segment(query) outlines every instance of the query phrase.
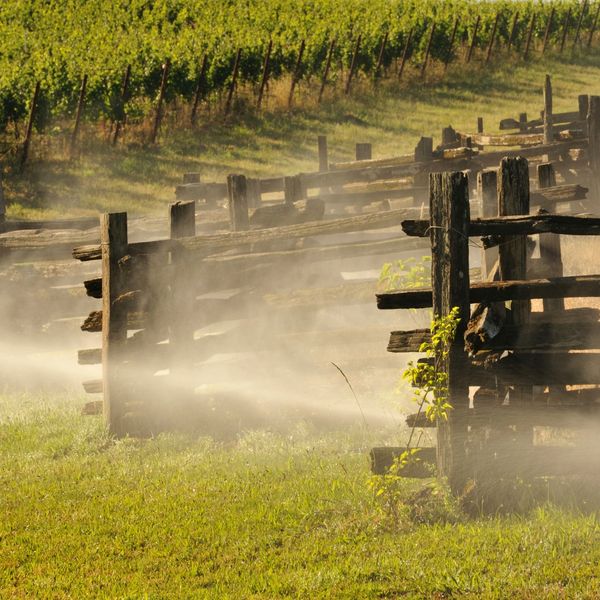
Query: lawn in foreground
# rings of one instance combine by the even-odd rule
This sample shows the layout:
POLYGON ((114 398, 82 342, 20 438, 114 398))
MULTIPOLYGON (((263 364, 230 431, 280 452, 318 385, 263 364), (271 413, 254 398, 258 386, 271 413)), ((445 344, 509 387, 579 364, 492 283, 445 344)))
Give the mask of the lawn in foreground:
MULTIPOLYGON (((396 525, 379 510, 368 485, 367 449, 372 443, 391 442, 389 432, 359 431, 322 434, 300 424, 286 433, 248 432, 226 445, 209 439, 167 435, 145 441, 114 441, 106 437, 99 418, 78 416, 79 397, 3 394, 0 403, 0 597, 259 598, 299 597, 320 598, 412 597, 535 598, 598 597, 600 593, 600 529, 596 515, 568 513, 551 507, 539 508, 526 517, 460 519, 418 525, 405 514, 396 525)), ((407 495, 422 483, 406 482, 407 495)))

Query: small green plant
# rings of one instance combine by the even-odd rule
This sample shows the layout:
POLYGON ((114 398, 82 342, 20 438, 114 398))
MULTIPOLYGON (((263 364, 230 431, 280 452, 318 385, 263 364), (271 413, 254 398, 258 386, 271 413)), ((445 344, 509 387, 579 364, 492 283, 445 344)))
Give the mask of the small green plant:
POLYGON ((430 256, 424 256, 417 262, 413 257, 405 260, 400 259, 386 263, 382 267, 378 282, 378 289, 381 291, 388 291, 394 289, 425 287, 430 282, 430 256))

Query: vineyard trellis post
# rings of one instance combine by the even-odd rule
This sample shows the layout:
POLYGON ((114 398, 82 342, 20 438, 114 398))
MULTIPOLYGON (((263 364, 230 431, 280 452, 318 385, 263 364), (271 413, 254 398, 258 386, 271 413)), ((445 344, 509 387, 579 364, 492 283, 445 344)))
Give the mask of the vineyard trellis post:
POLYGON ((355 74, 357 68, 360 49, 362 37, 362 34, 359 34, 356 40, 354 51, 352 56, 351 63, 344 92, 346 95, 350 92, 352 80, 355 74))
POLYGON ((235 92, 241 59, 242 51, 240 47, 237 51, 233 67, 231 80, 226 101, 225 110, 225 116, 229 113, 231 106, 234 92, 235 92))
POLYGON ((537 14, 533 13, 531 19, 527 37, 526 45, 523 57, 525 61, 528 59, 531 43, 535 26, 536 19, 536 15, 537 14))
POLYGON ((594 33, 595 32, 599 16, 600 16, 600 3, 598 3, 598 4, 589 34, 587 44, 587 48, 589 49, 591 47, 594 33))
POLYGON ((164 100, 170 67, 170 59, 167 59, 163 65, 162 74, 155 116, 150 143, 155 144, 160 127, 162 119, 163 107, 164 100))
POLYGON ((569 7, 565 16, 563 27, 563 34, 561 39, 561 43, 559 53, 562 54, 563 52, 567 37, 569 25, 570 25, 570 21, 571 11, 569 7))
POLYGON ((475 24, 473 31, 471 43, 468 52, 466 59, 466 64, 470 63, 475 47, 477 40, 477 34, 481 19, 481 15, 478 15, 475 24))
POLYGON ((552 25, 555 12, 555 8, 556 7, 552 6, 545 30, 543 41, 542 50, 542 55, 544 55, 546 51, 552 25))
POLYGON ((204 93, 204 89, 206 73, 208 62, 208 58, 206 52, 203 56, 200 72, 198 77, 190 119, 192 127, 196 126, 197 117, 197 113, 198 107, 204 93))
POLYGON ((586 10, 587 8, 588 0, 584 0, 581 9, 573 42, 572 51, 575 51, 577 44, 579 41, 581 29, 586 10))
POLYGON ((449 43, 446 55, 444 61, 444 70, 447 70, 452 54, 459 22, 459 18, 457 17, 454 22, 454 24, 449 43))
POLYGON ((413 33, 414 29, 412 27, 409 31, 406 41, 398 73, 398 80, 401 80, 407 60, 409 55, 411 42, 412 41, 413 33))
POLYGON ((20 165, 21 169, 23 169, 27 161, 28 157, 31 140, 37 107, 38 106, 41 87, 40 81, 37 81, 35 87, 31 103, 29 116, 26 131, 25 139, 23 147, 20 165))
POLYGON ((117 109, 115 128, 111 145, 116 146, 120 132, 125 120, 125 106, 128 98, 131 75, 131 64, 128 64, 123 79, 121 93, 117 109))
POLYGON ((485 63, 488 64, 490 60, 492 53, 496 35, 497 28, 500 16, 500 13, 497 13, 494 21, 491 34, 486 56, 485 63))
POLYGON ((431 27, 431 31, 426 49, 425 56, 421 68, 421 73, 419 74, 424 78, 426 70, 435 33, 436 28, 436 24, 437 23, 433 22, 431 27))
POLYGON ((384 57, 389 35, 389 31, 386 31, 382 39, 375 69, 374 74, 374 79, 376 80, 379 78, 381 69, 383 65, 384 57))
POLYGON ((258 96, 257 101, 257 109, 260 109, 264 92, 268 81, 270 66, 270 60, 272 49, 273 44, 272 39, 270 39, 265 55, 263 64, 262 73, 258 96))
POLYGON ((305 42, 304 38, 301 42, 296 63, 292 76, 290 89, 288 99, 288 108, 292 108, 291 107, 293 103, 293 98, 296 85, 300 78, 302 66, 302 61, 305 48, 305 42))
POLYGON ((74 158, 79 130, 82 116, 86 93, 87 81, 87 74, 84 74, 83 76, 79 94, 74 126, 71 137, 70 150, 70 155, 71 159, 74 158))
POLYGON ((321 83, 319 91, 318 99, 318 103, 321 103, 323 94, 326 86, 330 69, 336 42, 335 38, 330 41, 325 67, 322 76, 321 83))

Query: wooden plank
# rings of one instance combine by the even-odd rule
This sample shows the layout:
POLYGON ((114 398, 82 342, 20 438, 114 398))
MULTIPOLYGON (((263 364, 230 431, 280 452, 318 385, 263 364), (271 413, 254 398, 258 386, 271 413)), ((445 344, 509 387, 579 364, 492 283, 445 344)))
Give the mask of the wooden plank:
MULTIPOLYGON (((600 217, 582 217, 566 215, 537 214, 535 215, 525 215, 505 216, 473 219, 468 225, 468 236, 473 237, 517 235, 521 236, 548 233, 571 235, 600 235, 600 217)), ((401 225, 404 232, 410 237, 425 237, 429 236, 430 224, 425 220, 407 220, 402 221, 401 225)))
POLYGON ((125 283, 119 264, 120 259, 127 255, 127 213, 112 213, 102 215, 100 228, 102 256, 102 294, 103 298, 102 309, 103 318, 102 327, 102 350, 104 405, 104 417, 111 434, 119 436, 125 433, 122 426, 122 420, 125 412, 126 394, 126 384, 123 372, 123 351, 127 336, 126 312, 114 305, 114 300, 124 291, 125 283))
MULTIPOLYGON (((472 284, 469 293, 469 301, 474 304, 482 302, 495 302, 513 300, 527 300, 541 298, 600 297, 600 275, 589 275, 585 276, 575 276, 547 279, 512 281, 478 282, 472 284)), ((398 291, 376 294, 378 309, 386 309, 427 308, 432 307, 432 292, 430 287, 410 290, 398 291)))

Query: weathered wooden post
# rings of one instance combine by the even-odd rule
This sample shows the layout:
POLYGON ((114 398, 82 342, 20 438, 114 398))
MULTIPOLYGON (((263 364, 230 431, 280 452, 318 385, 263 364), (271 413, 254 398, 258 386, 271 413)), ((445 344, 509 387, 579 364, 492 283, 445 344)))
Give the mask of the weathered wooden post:
MULTIPOLYGON (((481 217, 485 218, 490 217, 494 217, 498 215, 497 185, 497 169, 484 169, 477 174, 477 190, 481 205, 481 217)), ((482 279, 488 278, 498 259, 498 249, 494 247, 482 250, 482 279)))
POLYGON ((600 15, 600 3, 599 3, 591 26, 587 42, 587 46, 588 50, 591 47, 594 33, 596 29, 598 18, 600 15))
POLYGON ((154 123, 151 138, 151 144, 155 144, 162 119, 163 106, 170 67, 170 61, 168 58, 163 65, 161 82, 160 86, 154 123))
POLYGON ((328 148, 327 137, 324 135, 318 135, 318 150, 319 168, 319 172, 324 172, 329 170, 328 153, 328 148))
POLYGON ((247 203, 249 209, 254 209, 260 206, 262 201, 261 188, 261 183, 260 179, 252 178, 247 178, 246 185, 247 183, 247 203))
POLYGON ((552 114, 553 110, 552 93, 552 88, 550 75, 545 75, 544 96, 544 107, 543 130, 543 138, 544 144, 551 144, 554 138, 553 133, 553 119, 552 114))
MULTIPOLYGON (((539 234, 540 259, 541 259, 545 277, 561 277, 563 274, 563 267, 560 240, 560 236, 552 233, 539 234)), ((551 187, 556 185, 556 177, 552 163, 542 163, 537 166, 538 185, 540 189, 551 187)), ((562 311, 565 307, 563 298, 544 298, 543 303, 544 311, 562 311)))
POLYGON ((353 54, 346 84, 344 91, 346 95, 350 92, 352 80, 355 74, 358 62, 358 57, 360 49, 362 36, 363 35, 359 34, 356 41, 355 48, 353 54))
POLYGON ((432 160, 433 156, 433 138, 429 137, 421 137, 415 149, 414 154, 414 158, 415 162, 427 162, 432 160))
POLYGON ((592 201, 596 204, 600 202, 600 96, 588 96, 588 108, 587 123, 588 137, 589 141, 588 146, 589 163, 592 179, 591 183, 592 193, 592 201))
POLYGON ((326 86, 330 69, 336 42, 334 38, 330 42, 326 62, 321 81, 321 84, 318 97, 318 103, 320 103, 326 86))
POLYGON ((284 191, 284 200, 286 204, 292 205, 296 202, 302 199, 303 195, 301 178, 299 174, 294 176, 288 176, 284 177, 283 183, 284 191))
POLYGON ((192 126, 195 126, 197 119, 197 112, 199 104, 203 96, 204 92, 204 88, 206 73, 208 62, 207 54, 205 53, 203 57, 202 63, 199 75, 198 77, 190 119, 192 126))
POLYGON ((578 117, 580 121, 586 122, 588 113, 588 107, 589 97, 586 93, 578 96, 578 105, 579 117, 578 117))
POLYGON ((559 52, 562 54, 566 41, 569 27, 570 23, 571 10, 570 7, 567 11, 564 22, 563 27, 563 33, 559 52))
POLYGON ((129 87, 131 76, 131 66, 130 63, 127 67, 123 78, 121 92, 118 105, 114 132, 112 142, 113 147, 117 144, 118 138, 122 127, 125 121, 125 107, 129 93, 129 87))
POLYGON ((268 81, 270 66, 270 60, 272 49, 272 39, 270 39, 265 56, 263 64, 262 74, 258 97, 257 100, 257 109, 260 109, 264 92, 268 81))
POLYGON ((243 231, 249 229, 249 219, 247 197, 247 184, 245 175, 229 175, 227 178, 227 183, 229 203, 230 227, 232 231, 243 231))
POLYGON ((75 122, 72 134, 71 136, 70 153, 71 158, 73 158, 75 154, 77 139, 80 127, 81 118, 83 113, 83 108, 85 100, 86 91, 87 83, 87 74, 84 74, 82 79, 76 112, 75 122))
POLYGON ((460 139, 456 131, 451 127, 453 126, 449 126, 442 129, 441 136, 441 141, 442 147, 450 146, 456 143, 460 139))
POLYGON ((355 156, 357 161, 366 160, 372 160, 372 145, 369 143, 356 143, 355 148, 355 156))
POLYGON ((514 16, 512 25, 511 30, 507 44, 507 52, 509 52, 515 39, 516 35, 519 17, 519 12, 517 11, 514 16))
POLYGON ((30 108, 29 116, 26 130, 26 134, 21 157, 20 166, 23 169, 28 158, 29 151, 36 111, 39 100, 41 85, 39 81, 36 84, 30 108))
POLYGON ((384 59, 386 47, 388 41, 389 33, 390 32, 386 31, 382 40, 379 51, 376 65, 374 73, 374 79, 376 80, 379 78, 384 59))
POLYGON ((293 99, 295 88, 299 80, 301 75, 302 63, 303 56, 305 48, 305 40, 302 40, 301 43, 296 63, 295 68, 292 75, 290 90, 288 98, 288 108, 292 108, 291 107, 293 103, 293 99))
POLYGON ((110 434, 120 436, 125 435, 123 419, 127 398, 127 382, 124 372, 125 346, 127 338, 127 307, 114 301, 125 291, 124 276, 119 262, 128 252, 127 213, 118 213, 102 214, 100 228, 102 263, 102 354, 103 376, 103 403, 104 415, 110 434))
POLYGON ((585 14, 587 8, 588 0, 584 0, 582 6, 578 21, 572 49, 574 51, 576 48, 580 35, 582 25, 585 14))
POLYGON ((519 131, 522 132, 527 132, 528 126, 528 122, 527 113, 520 113, 519 116, 519 131))
POLYGON ((535 26, 536 16, 534 12, 532 15, 526 43, 525 51, 523 56, 524 60, 528 59, 531 43, 535 26))
POLYGON ((484 132, 484 128, 483 117, 478 117, 477 120, 477 133, 481 134, 484 132))
POLYGON ((469 259, 468 242, 470 215, 468 189, 468 179, 462 172, 430 174, 430 236, 432 248, 432 285, 433 313, 435 318, 444 318, 457 306, 459 322, 446 362, 441 356, 435 358, 437 369, 445 369, 448 375, 447 388, 449 402, 452 406, 447 420, 439 419, 437 423, 437 455, 438 475, 447 477, 452 490, 456 493, 462 493, 469 476, 467 445, 467 412, 469 408, 469 394, 468 381, 465 377, 466 357, 463 337, 470 316, 469 293, 469 259))
POLYGON ((225 114, 227 115, 230 110, 237 82, 238 75, 241 58, 241 53, 242 51, 241 48, 237 50, 235 61, 233 67, 231 80, 228 91, 225 108, 225 114))
POLYGON ((476 45, 477 39, 477 35, 481 19, 481 15, 478 15, 475 24, 472 38, 468 53, 467 54, 466 61, 467 65, 471 61, 472 55, 476 45))

